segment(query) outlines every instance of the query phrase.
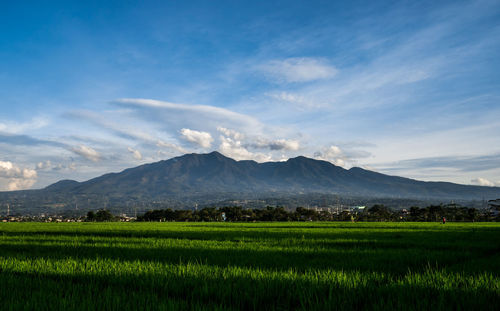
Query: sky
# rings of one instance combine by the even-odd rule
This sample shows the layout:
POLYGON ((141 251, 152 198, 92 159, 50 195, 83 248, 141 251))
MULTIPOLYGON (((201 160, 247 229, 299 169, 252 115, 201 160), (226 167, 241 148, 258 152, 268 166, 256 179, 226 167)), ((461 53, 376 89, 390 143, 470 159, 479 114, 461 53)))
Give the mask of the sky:
POLYGON ((327 161, 346 168, 357 166, 383 173, 428 181, 444 181, 500 187, 500 1, 122 1, 4 1, 0 3, 0 191, 41 188, 62 179, 86 180, 104 174, 189 153, 220 152, 237 160, 282 161, 301 155, 327 161))

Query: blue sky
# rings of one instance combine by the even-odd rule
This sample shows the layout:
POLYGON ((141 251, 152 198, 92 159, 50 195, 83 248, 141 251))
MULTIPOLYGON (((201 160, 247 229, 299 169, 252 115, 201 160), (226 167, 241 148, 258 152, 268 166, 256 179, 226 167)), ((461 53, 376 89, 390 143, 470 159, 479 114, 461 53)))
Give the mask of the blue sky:
POLYGON ((279 161, 300 155, 326 160, 346 168, 358 166, 389 174, 425 180, 441 180, 467 184, 500 185, 500 1, 216 1, 141 1, 15 2, 0 4, 0 190, 39 188, 61 179, 83 180, 106 173, 191 152, 203 153, 217 150, 232 158, 279 161))

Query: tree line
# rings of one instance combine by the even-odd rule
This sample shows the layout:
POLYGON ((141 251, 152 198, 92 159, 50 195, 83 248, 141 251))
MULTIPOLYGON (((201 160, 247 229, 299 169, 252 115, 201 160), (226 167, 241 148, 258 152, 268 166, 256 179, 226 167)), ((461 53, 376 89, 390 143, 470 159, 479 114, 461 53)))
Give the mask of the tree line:
POLYGON ((500 221, 500 215, 490 210, 480 210, 473 208, 464 207, 456 204, 444 205, 432 205, 424 208, 416 207, 411 207, 410 209, 396 210, 383 205, 377 204, 363 210, 345 210, 341 212, 333 212, 326 210, 319 210, 301 207, 291 210, 284 207, 273 207, 269 206, 263 209, 245 209, 239 206, 225 207, 209 207, 198 210, 181 210, 163 209, 151 210, 137 217, 137 221, 200 221, 204 222, 225 221, 235 222, 272 221, 442 221, 443 217, 449 221, 500 221))

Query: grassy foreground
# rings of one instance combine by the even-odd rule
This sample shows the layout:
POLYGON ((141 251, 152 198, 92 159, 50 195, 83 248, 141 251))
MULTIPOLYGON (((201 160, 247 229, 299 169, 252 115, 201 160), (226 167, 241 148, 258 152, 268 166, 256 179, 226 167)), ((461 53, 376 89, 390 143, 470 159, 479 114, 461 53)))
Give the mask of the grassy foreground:
POLYGON ((393 309, 408 310, 496 310, 500 304, 500 224, 492 223, 439 224, 433 223, 201 223, 1 223, 0 228, 0 309, 13 310, 33 309, 40 310, 165 310, 174 309, 215 310, 315 310, 358 309, 381 310, 393 309))

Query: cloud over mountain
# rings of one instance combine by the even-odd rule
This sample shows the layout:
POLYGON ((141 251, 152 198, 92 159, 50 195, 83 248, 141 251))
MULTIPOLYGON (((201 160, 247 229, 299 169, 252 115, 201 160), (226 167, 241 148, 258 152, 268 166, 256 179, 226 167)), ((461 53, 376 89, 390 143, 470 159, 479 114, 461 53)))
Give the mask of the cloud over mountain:
POLYGON ((181 139, 182 138, 192 143, 194 143, 198 145, 203 148, 208 148, 210 147, 213 140, 212 136, 207 132, 193 130, 185 128, 184 128, 180 131, 181 135, 181 139))
POLYGON ((35 183, 37 178, 37 174, 36 170, 27 168, 22 168, 16 165, 9 161, 0 161, 0 179, 5 179, 7 183, 6 190, 18 190, 25 189, 31 187, 35 183))
POLYGON ((261 149, 279 150, 290 151, 295 151, 299 150, 300 146, 300 145, 299 141, 295 140, 279 139, 274 140, 270 140, 260 137, 258 137, 254 142, 250 143, 249 147, 250 146, 254 148, 261 149))
POLYGON ((219 146, 219 151, 226 156, 238 160, 254 160, 258 162, 263 162, 271 160, 272 156, 261 153, 255 153, 250 151, 243 145, 241 141, 233 138, 227 137, 221 135, 220 140, 221 142, 219 146))
POLYGON ((494 182, 484 178, 478 177, 471 180, 471 184, 476 185, 483 186, 487 186, 491 187, 500 186, 500 182, 494 182))

